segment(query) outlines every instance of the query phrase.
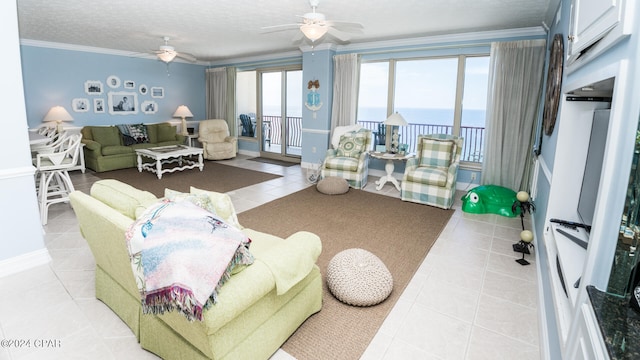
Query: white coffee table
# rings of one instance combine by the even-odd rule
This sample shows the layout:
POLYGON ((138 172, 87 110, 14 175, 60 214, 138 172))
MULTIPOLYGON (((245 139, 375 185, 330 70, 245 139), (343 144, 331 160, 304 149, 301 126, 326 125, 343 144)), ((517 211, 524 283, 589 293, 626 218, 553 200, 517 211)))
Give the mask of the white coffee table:
POLYGON ((201 172, 204 166, 203 159, 203 149, 182 145, 173 145, 171 146, 166 146, 143 149, 136 149, 138 170, 141 172, 145 170, 155 173, 160 180, 163 173, 168 173, 190 169, 199 168, 201 172), (155 160, 155 163, 143 163, 142 156, 155 160), (169 168, 163 168, 162 164, 178 163, 178 166, 169 168), (197 156, 198 160, 196 161, 191 158, 197 156))

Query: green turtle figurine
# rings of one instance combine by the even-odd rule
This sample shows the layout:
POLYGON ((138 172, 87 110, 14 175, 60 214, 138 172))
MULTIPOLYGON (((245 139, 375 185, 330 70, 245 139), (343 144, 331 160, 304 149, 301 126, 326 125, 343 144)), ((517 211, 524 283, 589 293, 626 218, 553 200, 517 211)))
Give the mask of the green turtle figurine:
POLYGON ((465 212, 478 214, 491 213, 507 217, 517 217, 521 210, 518 206, 515 212, 512 209, 513 203, 517 201, 516 192, 510 189, 496 185, 481 185, 470 190, 460 199, 463 201, 462 210, 465 212))

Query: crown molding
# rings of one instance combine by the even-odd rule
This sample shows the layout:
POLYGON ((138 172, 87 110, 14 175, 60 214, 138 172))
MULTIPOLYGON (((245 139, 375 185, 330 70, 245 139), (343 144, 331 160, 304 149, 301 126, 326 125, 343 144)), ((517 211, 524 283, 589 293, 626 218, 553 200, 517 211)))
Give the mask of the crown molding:
MULTIPOLYGON (((126 57, 153 60, 159 60, 153 54, 149 54, 127 51, 79 45, 70 44, 27 39, 20 39, 20 45, 37 47, 73 51, 85 52, 126 57)), ((210 64, 208 62, 198 61, 194 63, 176 57, 172 62, 178 62, 190 64, 206 65, 210 64)))
POLYGON ((338 47, 338 52, 360 52, 370 50, 379 50, 385 48, 403 48, 408 49, 412 47, 450 43, 488 42, 503 38, 534 37, 543 37, 546 39, 547 33, 541 25, 537 27, 520 28, 500 30, 440 35, 412 38, 377 41, 340 45, 338 47))

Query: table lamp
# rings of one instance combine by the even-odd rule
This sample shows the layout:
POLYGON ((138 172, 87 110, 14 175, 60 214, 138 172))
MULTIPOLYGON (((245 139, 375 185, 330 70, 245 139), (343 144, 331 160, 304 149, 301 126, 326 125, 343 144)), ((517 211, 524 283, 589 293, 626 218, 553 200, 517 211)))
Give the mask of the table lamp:
POLYGON ((62 124, 63 121, 73 121, 73 118, 65 108, 61 106, 53 106, 47 113, 43 119, 43 122, 56 122, 56 132, 61 133, 63 129, 62 124))
POLYGON ((388 117, 383 123, 388 126, 392 126, 393 128, 391 139, 392 139, 390 152, 395 154, 398 150, 399 142, 398 126, 407 126, 408 124, 404 118, 400 114, 396 112, 388 117))
POLYGON ((181 134, 185 136, 187 136, 188 135, 187 126, 185 118, 188 117, 193 117, 193 115, 187 106, 183 105, 180 105, 175 112, 174 111, 173 117, 179 117, 182 119, 181 128, 181 134))

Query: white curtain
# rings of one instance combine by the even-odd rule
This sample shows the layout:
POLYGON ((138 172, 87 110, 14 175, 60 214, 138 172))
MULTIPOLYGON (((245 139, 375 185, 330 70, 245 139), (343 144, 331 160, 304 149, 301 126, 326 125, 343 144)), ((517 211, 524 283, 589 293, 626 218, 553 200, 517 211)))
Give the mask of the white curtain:
POLYGON ((481 183, 499 185, 516 191, 523 190, 528 191, 532 156, 532 148, 535 136, 534 125, 537 119, 543 79, 543 67, 546 53, 545 40, 527 40, 513 42, 493 43, 491 48, 486 130, 486 146, 483 163, 481 183))
POLYGON ((235 75, 236 69, 233 67, 223 67, 219 68, 206 69, 206 111, 207 119, 226 119, 232 136, 236 135, 234 123, 235 113, 235 75))
POLYGON ((331 125, 331 132, 337 126, 352 125, 356 123, 356 115, 358 94, 359 72, 359 60, 360 58, 358 54, 346 54, 344 55, 336 55, 333 57, 334 63, 334 74, 333 97, 331 125))

